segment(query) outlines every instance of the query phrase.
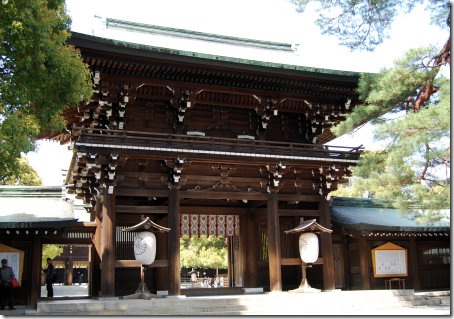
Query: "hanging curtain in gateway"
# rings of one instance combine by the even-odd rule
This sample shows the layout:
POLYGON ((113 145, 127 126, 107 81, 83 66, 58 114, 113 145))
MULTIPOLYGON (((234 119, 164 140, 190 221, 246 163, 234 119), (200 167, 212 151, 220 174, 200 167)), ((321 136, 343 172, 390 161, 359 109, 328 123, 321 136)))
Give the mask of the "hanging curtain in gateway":
POLYGON ((184 235, 195 236, 205 235, 208 236, 224 236, 235 237, 239 235, 239 215, 211 215, 189 214, 180 214, 180 236, 184 235))

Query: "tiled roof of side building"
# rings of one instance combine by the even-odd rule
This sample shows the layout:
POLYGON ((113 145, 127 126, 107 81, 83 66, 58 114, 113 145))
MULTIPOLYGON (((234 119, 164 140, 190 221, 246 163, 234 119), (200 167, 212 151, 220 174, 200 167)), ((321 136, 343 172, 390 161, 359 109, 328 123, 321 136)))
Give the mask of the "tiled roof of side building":
POLYGON ((72 203, 63 197, 62 186, 0 186, 0 228, 31 228, 50 227, 50 225, 57 225, 61 227, 75 224, 77 220, 74 215, 74 211, 72 203))
POLYGON ((335 197, 331 205, 331 216, 333 224, 337 224, 346 228, 364 231, 392 231, 425 232, 450 231, 450 222, 446 220, 442 220, 437 222, 420 222, 413 217, 411 212, 404 212, 386 204, 386 202, 367 198, 355 198, 335 197))

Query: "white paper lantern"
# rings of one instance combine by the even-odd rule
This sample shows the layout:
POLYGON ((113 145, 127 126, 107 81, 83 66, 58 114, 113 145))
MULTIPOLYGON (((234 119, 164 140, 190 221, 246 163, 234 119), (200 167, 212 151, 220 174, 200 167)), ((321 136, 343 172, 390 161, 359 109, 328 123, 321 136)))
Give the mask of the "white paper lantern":
POLYGON ((299 240, 299 249, 301 258, 304 263, 313 263, 318 259, 319 247, 319 243, 317 235, 313 233, 304 233, 300 235, 299 240))
POLYGON ((134 252, 135 258, 137 262, 143 265, 149 265, 153 263, 155 259, 156 255, 156 236, 151 232, 145 231, 140 233, 135 237, 134 242, 134 252))

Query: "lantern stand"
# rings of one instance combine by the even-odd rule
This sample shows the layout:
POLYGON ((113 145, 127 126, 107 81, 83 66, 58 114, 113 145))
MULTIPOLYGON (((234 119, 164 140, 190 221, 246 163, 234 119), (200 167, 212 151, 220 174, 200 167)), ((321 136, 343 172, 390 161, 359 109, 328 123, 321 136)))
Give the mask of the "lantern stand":
POLYGON ((300 252, 300 256, 302 260, 302 279, 300 284, 297 289, 289 290, 290 293, 315 292, 319 292, 320 290, 310 286, 307 280, 306 272, 307 268, 313 267, 311 266, 318 258, 318 239, 316 235, 322 232, 331 233, 331 230, 322 226, 316 222, 316 219, 312 219, 310 220, 304 221, 298 226, 292 229, 285 231, 285 234, 301 234, 299 240, 300 252), (316 254, 306 258, 304 249, 308 246, 307 240, 310 240, 314 243, 316 243, 316 254), (309 260, 305 259, 309 257, 309 260))
POLYGON ((148 216, 144 219, 142 215, 142 222, 134 226, 127 228, 122 229, 122 231, 131 231, 143 229, 141 233, 136 236, 134 242, 134 250, 136 261, 140 263, 141 277, 139 285, 137 289, 134 294, 121 297, 124 299, 146 299, 157 298, 158 296, 150 292, 146 285, 144 278, 145 277, 144 272, 146 268, 153 263, 155 258, 156 248, 155 235, 148 230, 152 229, 155 231, 163 232, 167 232, 171 230, 171 229, 159 225, 150 220, 148 216), (136 253, 138 248, 143 252, 147 252, 147 250, 152 250, 151 257, 149 257, 147 261, 138 260, 136 253), (147 241, 138 235, 146 235, 143 237, 149 237, 155 241, 153 242, 147 241), (143 264, 144 261, 147 264, 143 264))

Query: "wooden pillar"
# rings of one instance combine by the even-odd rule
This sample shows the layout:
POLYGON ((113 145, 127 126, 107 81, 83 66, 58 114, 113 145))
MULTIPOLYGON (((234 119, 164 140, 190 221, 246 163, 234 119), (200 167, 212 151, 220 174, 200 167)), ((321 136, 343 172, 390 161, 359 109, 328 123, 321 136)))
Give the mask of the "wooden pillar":
POLYGON ((98 197, 95 204, 93 217, 96 224, 95 234, 93 234, 92 243, 93 243, 90 249, 90 259, 89 282, 90 296, 97 297, 100 295, 101 285, 101 257, 102 249, 101 236, 101 232, 102 228, 101 223, 102 197, 98 197))
POLYGON ((417 257, 417 252, 416 241, 414 237, 411 237, 410 240, 409 253, 408 257, 408 261, 407 261, 411 268, 411 270, 413 277, 413 289, 415 290, 419 290, 421 289, 419 273, 419 269, 417 257))
POLYGON ((268 196, 267 213, 268 248, 269 269, 270 285, 270 292, 277 292, 282 291, 281 262, 280 241, 280 228, 279 221, 278 208, 277 191, 272 190, 268 196))
POLYGON ((236 275, 236 270, 234 260, 235 260, 234 249, 233 241, 231 237, 228 237, 227 242, 227 247, 228 255, 227 253, 228 263, 228 286, 231 287, 236 287, 236 283, 235 279, 236 275))
POLYGON ((29 300, 27 300, 27 304, 32 305, 30 306, 36 307, 39 298, 41 294, 41 285, 42 263, 42 244, 41 235, 37 235, 39 236, 35 236, 32 245, 32 253, 31 264, 36 266, 31 268, 31 274, 30 293, 29 300))
POLYGON ((102 248, 101 259, 101 297, 110 297, 115 295, 115 270, 114 266, 115 260, 115 213, 114 209, 115 205, 115 195, 110 195, 106 194, 104 197, 102 206, 101 235, 102 248))
POLYGON ((181 281, 180 270, 180 199, 179 188, 175 186, 171 186, 169 193, 168 218, 168 227, 171 229, 168 234, 168 244, 169 276, 168 296, 176 296, 181 294, 180 281, 181 281))
POLYGON ((362 285, 362 289, 367 290, 369 290, 371 286, 370 285, 370 268, 371 252, 367 243, 365 236, 360 235, 359 240, 359 246, 360 268, 360 274, 362 285))
MULTIPOLYGON (((332 237, 332 233, 327 233, 325 232, 320 234, 320 244, 321 254, 323 258, 322 272, 323 274, 323 290, 335 290, 335 278, 334 265, 333 252, 332 237)), ((320 203, 320 225, 321 225, 331 230, 330 208, 327 201, 322 197, 320 203)))
POLYGON ((72 260, 68 258, 65 261, 65 275, 64 284, 67 285, 72 285, 73 283, 73 260, 72 260))
POLYGON ((255 237, 254 226, 250 214, 241 214, 240 217, 240 244, 242 253, 244 282, 245 287, 256 287, 257 285, 257 241, 255 237))
MULTIPOLYGON (((168 267, 157 267, 153 268, 154 273, 153 281, 154 285, 152 288, 158 290, 168 290, 168 280, 169 276, 168 267)), ((168 260, 168 232, 159 232, 155 234, 156 236, 157 251, 156 252, 156 260, 168 260)), ((167 215, 158 221, 161 226, 168 227, 168 220, 167 215)), ((150 269, 146 270, 149 271, 150 269)))

